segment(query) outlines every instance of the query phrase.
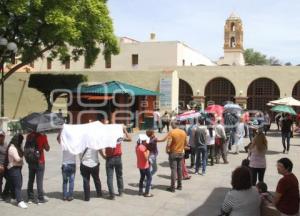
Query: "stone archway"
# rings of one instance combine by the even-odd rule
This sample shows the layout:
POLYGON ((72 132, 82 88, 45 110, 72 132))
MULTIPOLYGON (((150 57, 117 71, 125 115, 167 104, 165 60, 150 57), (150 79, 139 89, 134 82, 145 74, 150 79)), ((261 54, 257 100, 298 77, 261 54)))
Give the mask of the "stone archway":
MULTIPOLYGON (((300 81, 298 81, 294 86, 292 91, 292 95, 295 99, 300 100, 300 81)), ((297 107, 296 110, 298 114, 300 111, 300 107, 297 107)))
POLYGON ((250 110, 258 110, 263 111, 268 110, 271 108, 266 105, 269 101, 278 99, 280 96, 280 91, 278 85, 272 80, 268 78, 259 78, 255 80, 249 85, 247 92, 248 101, 247 102, 247 108, 250 110))
POLYGON ((187 105, 193 100, 192 95, 193 97, 193 92, 192 88, 189 83, 188 83, 184 80, 183 79, 179 79, 179 105, 184 108, 186 108, 186 104, 187 105))
POLYGON ((236 95, 236 91, 234 86, 232 83, 232 82, 225 78, 219 77, 217 78, 215 78, 208 82, 205 88, 205 102, 206 104, 211 101, 212 103, 222 105, 226 101, 234 101, 235 95, 236 95))

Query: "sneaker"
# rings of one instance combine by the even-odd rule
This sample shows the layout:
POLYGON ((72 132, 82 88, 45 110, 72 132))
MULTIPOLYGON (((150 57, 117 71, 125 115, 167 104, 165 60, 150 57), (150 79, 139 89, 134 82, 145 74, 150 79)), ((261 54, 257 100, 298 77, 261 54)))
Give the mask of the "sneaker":
POLYGON ((67 200, 69 201, 73 201, 75 199, 72 197, 68 197, 67 200))
POLYGON ((168 190, 167 191, 174 193, 175 193, 175 188, 170 187, 166 189, 168 190))
POLYGON ((207 174, 204 172, 203 171, 201 175, 204 176, 207 174))
POLYGON ((29 207, 25 204, 26 203, 22 201, 18 203, 18 207, 23 208, 21 209, 26 209, 29 207))
POLYGON ((199 172, 196 172, 193 174, 198 175, 199 175, 199 172))
POLYGON ((38 200, 38 204, 43 204, 48 202, 48 200, 46 199, 41 199, 43 200, 38 200))
POLYGON ((66 201, 69 199, 67 197, 62 197, 64 198, 61 200, 66 201))
POLYGON ((144 197, 149 198, 154 196, 155 195, 148 193, 147 195, 145 192, 144 197))

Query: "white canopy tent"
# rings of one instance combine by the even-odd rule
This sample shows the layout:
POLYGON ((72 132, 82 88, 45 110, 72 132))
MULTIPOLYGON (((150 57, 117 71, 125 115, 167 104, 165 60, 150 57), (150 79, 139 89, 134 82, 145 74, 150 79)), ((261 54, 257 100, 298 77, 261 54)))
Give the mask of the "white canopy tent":
POLYGON ((269 102, 270 104, 279 105, 295 106, 300 106, 300 101, 295 99, 296 98, 290 97, 284 97, 286 98, 277 99, 279 100, 274 100, 269 102))

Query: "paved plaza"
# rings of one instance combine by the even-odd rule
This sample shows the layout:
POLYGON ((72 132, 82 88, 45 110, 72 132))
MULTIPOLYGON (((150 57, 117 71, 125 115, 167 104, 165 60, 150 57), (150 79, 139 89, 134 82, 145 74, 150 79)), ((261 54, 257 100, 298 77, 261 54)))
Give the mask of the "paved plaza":
MULTIPOLYGON (((167 157, 164 150, 166 143, 159 143, 159 152, 158 161, 159 167, 157 175, 153 179, 154 188, 152 191, 154 198, 146 198, 138 196, 138 192, 137 183, 139 179, 139 173, 136 167, 135 143, 138 133, 133 135, 133 142, 123 144, 123 157, 125 192, 124 197, 116 197, 116 201, 112 201, 105 198, 96 198, 94 193, 90 202, 86 202, 82 201, 83 195, 82 178, 77 167, 75 186, 75 200, 71 202, 65 202, 61 200, 62 196, 62 179, 60 167, 61 161, 61 150, 56 141, 56 134, 49 135, 49 141, 51 146, 51 150, 46 156, 46 168, 44 186, 45 191, 50 200, 48 203, 39 205, 35 204, 31 204, 27 210, 20 209, 11 204, 0 202, 0 210, 1 216, 30 215, 68 216, 83 215, 87 216, 92 215, 131 215, 161 215, 165 216, 184 215, 216 216, 219 212, 220 206, 224 198, 225 194, 230 188, 231 173, 241 162, 246 157, 246 153, 242 153, 238 155, 229 154, 229 165, 221 164, 207 167, 207 172, 206 176, 198 176, 192 175, 192 179, 183 182, 183 190, 172 193, 165 191, 170 183, 170 170, 168 166, 167 157)), ((267 156, 267 167, 265 180, 269 187, 270 191, 274 191, 280 177, 277 172, 276 167, 276 160, 282 157, 289 157, 294 163, 294 173, 300 178, 300 162, 299 158, 300 152, 300 140, 297 136, 291 140, 292 145, 289 155, 282 154, 281 138, 277 132, 273 131, 268 135, 269 149, 267 156)), ((101 158, 100 178, 105 195, 107 195, 107 191, 105 167, 105 161, 101 158)), ((23 185, 24 190, 27 186, 27 165, 25 165, 23 171, 24 180, 23 185)), ((162 137, 166 134, 159 134, 158 137, 162 137)), ((93 182, 91 182, 92 190, 94 190, 93 182)), ((26 198, 26 193, 23 189, 25 200, 26 198)), ((247 144, 249 139, 244 139, 247 144)))

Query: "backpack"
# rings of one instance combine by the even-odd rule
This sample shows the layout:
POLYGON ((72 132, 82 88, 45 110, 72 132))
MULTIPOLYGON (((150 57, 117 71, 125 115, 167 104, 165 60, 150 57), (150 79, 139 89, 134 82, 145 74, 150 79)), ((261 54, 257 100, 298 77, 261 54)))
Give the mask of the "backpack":
POLYGON ((31 165, 37 165, 39 161, 40 155, 40 153, 38 149, 37 140, 35 136, 33 136, 26 140, 26 142, 24 148, 24 156, 27 163, 31 165))

